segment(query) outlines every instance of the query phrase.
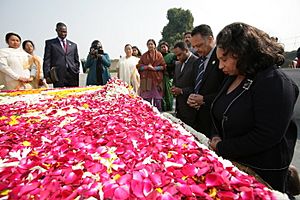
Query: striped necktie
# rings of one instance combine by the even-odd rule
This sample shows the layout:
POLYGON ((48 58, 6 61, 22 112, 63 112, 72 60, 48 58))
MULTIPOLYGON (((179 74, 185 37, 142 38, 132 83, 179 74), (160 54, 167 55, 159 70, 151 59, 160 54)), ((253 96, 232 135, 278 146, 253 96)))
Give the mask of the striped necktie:
POLYGON ((198 68, 198 72, 195 83, 196 83, 194 88, 194 92, 198 94, 200 87, 201 82, 203 77, 203 75, 205 71, 204 65, 205 63, 206 58, 204 58, 206 57, 202 58, 200 64, 198 68))

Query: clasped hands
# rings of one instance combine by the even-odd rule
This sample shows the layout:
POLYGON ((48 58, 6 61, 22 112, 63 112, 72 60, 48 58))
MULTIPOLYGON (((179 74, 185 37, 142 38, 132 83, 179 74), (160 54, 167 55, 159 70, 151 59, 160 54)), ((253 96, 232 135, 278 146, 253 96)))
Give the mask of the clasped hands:
POLYGON ((32 81, 33 79, 33 77, 28 78, 21 76, 18 78, 18 82, 19 81, 23 83, 28 83, 32 81))
POLYGON ((189 106, 193 108, 198 109, 204 104, 205 104, 203 96, 199 94, 190 94, 188 98, 187 103, 189 106))
POLYGON ((148 64, 147 67, 147 69, 151 71, 155 71, 155 68, 150 64, 148 64))

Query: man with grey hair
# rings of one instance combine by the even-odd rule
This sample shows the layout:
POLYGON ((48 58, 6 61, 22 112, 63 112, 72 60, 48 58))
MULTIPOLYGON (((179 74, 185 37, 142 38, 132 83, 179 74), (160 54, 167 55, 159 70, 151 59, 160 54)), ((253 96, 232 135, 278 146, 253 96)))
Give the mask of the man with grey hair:
POLYGON ((212 121, 210 115, 210 106, 218 91, 219 90, 224 78, 224 74, 219 68, 219 61, 216 56, 216 52, 215 43, 212 31, 209 25, 203 24, 194 28, 191 34, 192 36, 191 42, 193 47, 197 52, 200 57, 194 64, 194 89, 193 93, 189 97, 187 103, 193 108, 197 110, 196 118, 193 127, 196 130, 204 134, 209 138, 212 127, 212 121))

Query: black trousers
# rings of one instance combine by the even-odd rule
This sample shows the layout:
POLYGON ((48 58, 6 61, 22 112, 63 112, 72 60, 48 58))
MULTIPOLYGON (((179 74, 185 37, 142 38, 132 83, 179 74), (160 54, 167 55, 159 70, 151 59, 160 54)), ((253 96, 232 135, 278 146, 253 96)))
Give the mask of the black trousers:
POLYGON ((286 193, 286 184, 287 178, 288 168, 281 170, 261 170, 255 169, 254 171, 265 181, 275 190, 277 190, 283 193, 286 193))
POLYGON ((78 87, 79 85, 79 74, 77 73, 78 74, 73 73, 70 69, 67 69, 63 70, 59 70, 61 71, 57 72, 61 74, 58 74, 59 78, 59 81, 53 84, 54 88, 65 87, 78 87))

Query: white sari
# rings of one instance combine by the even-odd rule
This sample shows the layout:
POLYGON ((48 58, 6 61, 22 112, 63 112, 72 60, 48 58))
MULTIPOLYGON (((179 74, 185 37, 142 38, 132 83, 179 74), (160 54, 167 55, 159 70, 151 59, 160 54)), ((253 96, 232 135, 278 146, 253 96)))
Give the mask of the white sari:
POLYGON ((119 78, 125 82, 129 85, 132 86, 135 92, 138 92, 140 85, 140 77, 137 69, 136 66, 138 64, 139 58, 135 57, 136 56, 132 56, 128 58, 124 57, 120 58, 119 62, 117 67, 119 71, 119 78))
POLYGON ((30 71, 32 66, 30 63, 31 55, 27 53, 21 49, 7 48, 2 48, 4 49, 0 49, 0 71, 1 73, 0 78, 2 79, 1 84, 5 85, 3 89, 9 90, 18 89, 30 89, 30 84, 24 84, 18 80, 20 77, 29 78, 31 73, 30 71))

